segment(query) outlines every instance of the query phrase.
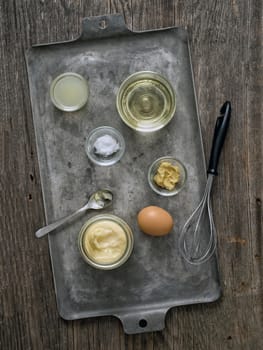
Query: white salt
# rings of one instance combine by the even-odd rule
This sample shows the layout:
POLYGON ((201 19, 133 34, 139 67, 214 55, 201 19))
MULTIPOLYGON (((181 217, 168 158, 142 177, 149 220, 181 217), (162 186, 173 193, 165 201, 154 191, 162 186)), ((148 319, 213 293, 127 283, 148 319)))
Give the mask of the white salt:
POLYGON ((107 135, 107 134, 103 136, 97 138, 94 144, 94 153, 104 157, 107 157, 119 151, 120 147, 120 146, 117 140, 110 135, 107 135))

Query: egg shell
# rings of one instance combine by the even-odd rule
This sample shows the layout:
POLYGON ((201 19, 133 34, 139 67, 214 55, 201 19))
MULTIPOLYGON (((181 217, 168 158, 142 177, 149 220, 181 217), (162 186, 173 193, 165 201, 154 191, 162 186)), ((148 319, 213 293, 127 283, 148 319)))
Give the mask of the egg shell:
POLYGON ((155 206, 150 206, 143 208, 139 213, 137 217, 138 224, 140 228, 144 233, 155 236, 160 236, 168 234, 172 229, 174 224, 172 216, 165 210, 159 207, 155 206))

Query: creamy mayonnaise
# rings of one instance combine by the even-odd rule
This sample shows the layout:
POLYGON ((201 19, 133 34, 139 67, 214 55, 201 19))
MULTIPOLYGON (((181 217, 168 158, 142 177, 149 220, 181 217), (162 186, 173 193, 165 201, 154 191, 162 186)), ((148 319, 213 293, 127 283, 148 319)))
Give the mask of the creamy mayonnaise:
POLYGON ((117 261, 122 257, 126 250, 127 244, 127 237, 125 232, 123 228, 118 224, 110 220, 104 219, 106 220, 101 220, 90 225, 86 230, 83 237, 83 248, 88 257, 94 261, 98 263, 105 264, 109 264, 113 263, 117 261))

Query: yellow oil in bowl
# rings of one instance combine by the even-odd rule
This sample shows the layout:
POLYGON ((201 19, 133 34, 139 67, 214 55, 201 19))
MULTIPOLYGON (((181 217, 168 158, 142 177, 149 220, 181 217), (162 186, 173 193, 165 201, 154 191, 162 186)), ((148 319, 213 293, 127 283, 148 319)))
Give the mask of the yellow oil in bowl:
POLYGON ((175 93, 170 83, 162 76, 156 73, 147 71, 143 71, 131 75, 122 83, 118 91, 116 104, 120 116, 124 122, 130 127, 135 130, 143 132, 152 132, 160 129, 167 125, 174 115, 176 107, 175 98, 175 93))

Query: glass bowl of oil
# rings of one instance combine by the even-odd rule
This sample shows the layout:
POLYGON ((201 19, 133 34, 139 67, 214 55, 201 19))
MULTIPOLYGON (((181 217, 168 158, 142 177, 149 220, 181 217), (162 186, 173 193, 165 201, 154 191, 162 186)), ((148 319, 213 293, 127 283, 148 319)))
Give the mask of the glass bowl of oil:
POLYGON ((123 81, 117 94, 116 105, 119 114, 124 123, 134 130, 142 132, 151 132, 159 130, 168 124, 174 116, 176 108, 176 98, 174 90, 172 86, 168 80, 159 74, 151 71, 141 71, 133 74, 123 81))

